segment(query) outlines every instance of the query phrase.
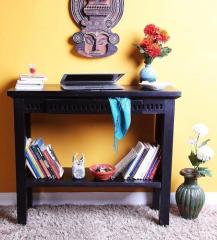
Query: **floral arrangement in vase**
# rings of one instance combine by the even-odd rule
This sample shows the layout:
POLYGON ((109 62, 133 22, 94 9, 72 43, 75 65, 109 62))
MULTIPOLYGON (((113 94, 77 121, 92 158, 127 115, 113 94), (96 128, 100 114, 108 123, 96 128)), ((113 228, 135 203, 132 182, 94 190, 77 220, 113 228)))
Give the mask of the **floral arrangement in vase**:
POLYGON ((197 218, 204 204, 205 200, 205 195, 204 191, 197 183, 198 177, 212 176, 210 170, 206 167, 201 167, 200 165, 205 163, 213 158, 214 152, 212 148, 207 145, 210 139, 202 140, 200 139, 208 134, 208 127, 203 124, 193 124, 194 137, 190 138, 189 142, 192 147, 191 152, 189 156, 189 159, 193 167, 194 168, 185 168, 180 171, 180 175, 184 176, 184 183, 181 184, 176 191, 176 202, 181 216, 186 219, 193 219, 197 218))
POLYGON ((169 39, 170 38, 166 30, 164 30, 158 27, 153 24, 148 24, 144 29, 145 38, 138 44, 136 44, 136 46, 139 50, 139 51, 144 57, 144 63, 146 64, 145 69, 144 67, 140 73, 141 82, 142 81, 147 81, 151 82, 156 81, 156 76, 152 69, 150 64, 151 64, 154 59, 158 57, 163 57, 168 55, 172 50, 172 49, 164 45, 169 39))
POLYGON ((196 124, 192 126, 194 133, 195 136, 192 138, 190 138, 189 142, 192 147, 191 154, 190 152, 189 159, 192 165, 198 174, 199 177, 212 176, 210 170, 206 167, 201 167, 200 165, 205 163, 213 158, 214 154, 214 152, 212 148, 207 145, 210 140, 211 139, 202 140, 199 138, 206 136, 208 133, 208 128, 206 125, 202 124, 196 124))
POLYGON ((141 54, 143 54, 145 64, 151 64, 153 60, 157 57, 162 57, 166 56, 170 53, 172 49, 168 47, 164 47, 163 44, 165 44, 169 39, 170 38, 166 30, 164 30, 158 27, 153 24, 148 24, 144 29, 145 38, 141 41, 139 45, 136 45, 138 48, 141 54))

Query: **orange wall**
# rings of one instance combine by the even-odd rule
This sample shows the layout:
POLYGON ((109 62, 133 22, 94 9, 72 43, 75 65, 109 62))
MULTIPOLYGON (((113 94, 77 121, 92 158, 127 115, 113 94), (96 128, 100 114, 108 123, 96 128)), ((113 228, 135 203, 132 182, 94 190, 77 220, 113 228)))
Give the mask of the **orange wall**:
MULTIPOLYGON (((191 127, 194 123, 203 122, 209 126, 212 147, 217 150, 216 112, 215 108, 217 84, 215 71, 217 46, 217 20, 215 16, 215 11, 217 4, 215 0, 206 1, 186 0, 181 1, 167 0, 162 1, 152 0, 139 0, 133 1, 125 0, 125 9, 123 17, 117 26, 113 30, 120 35, 119 50, 115 55, 101 59, 87 59, 73 55, 72 46, 69 42, 70 38, 78 29, 70 17, 68 9, 68 0, 32 0, 8 1, 0 0, 0 67, 1 71, 0 92, 0 161, 1 165, 0 172, 0 192, 6 192, 15 191, 15 167, 12 102, 6 95, 7 89, 13 86, 20 73, 27 72, 28 63, 35 63, 39 71, 47 75, 49 79, 47 83, 59 83, 62 73, 115 72, 125 72, 126 76, 120 81, 124 85, 138 82, 138 73, 143 63, 132 44, 137 42, 142 38, 144 26, 149 23, 154 23, 168 30, 171 36, 169 45, 173 50, 169 56, 163 59, 155 61, 153 65, 158 75, 158 81, 169 81, 183 92, 183 97, 177 101, 176 108, 172 186, 173 192, 182 181, 178 173, 180 169, 190 165, 187 156, 190 150, 187 140, 191 133, 191 127)), ((114 164, 116 160, 112 149, 113 139, 113 130, 111 116, 92 116, 83 118, 82 116, 44 116, 33 116, 33 137, 43 137, 46 142, 53 145, 63 165, 70 166, 72 154, 77 151, 84 152, 87 157, 87 166, 96 162, 109 162, 114 164)), ((151 117, 134 117, 132 127, 126 137, 120 145, 119 159, 136 143, 137 139, 152 139, 152 133, 149 129, 154 125, 151 117)), ((216 191, 217 172, 215 160, 209 163, 214 176, 200 181, 203 188, 207 191, 216 191)))

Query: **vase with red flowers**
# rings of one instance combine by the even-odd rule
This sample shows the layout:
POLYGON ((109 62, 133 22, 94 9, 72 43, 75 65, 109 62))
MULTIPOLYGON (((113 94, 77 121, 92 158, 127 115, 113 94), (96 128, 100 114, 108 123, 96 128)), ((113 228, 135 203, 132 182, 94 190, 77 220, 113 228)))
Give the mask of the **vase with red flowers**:
POLYGON ((163 45, 170 39, 168 38, 170 38, 166 30, 164 30, 158 27, 153 24, 148 24, 144 29, 144 33, 145 35, 143 40, 138 44, 136 44, 136 46, 139 50, 139 52, 143 55, 144 59, 145 66, 140 72, 140 78, 141 82, 145 81, 152 82, 156 81, 156 75, 152 68, 151 64, 154 59, 158 57, 162 57, 166 56, 171 52, 171 48, 163 45))

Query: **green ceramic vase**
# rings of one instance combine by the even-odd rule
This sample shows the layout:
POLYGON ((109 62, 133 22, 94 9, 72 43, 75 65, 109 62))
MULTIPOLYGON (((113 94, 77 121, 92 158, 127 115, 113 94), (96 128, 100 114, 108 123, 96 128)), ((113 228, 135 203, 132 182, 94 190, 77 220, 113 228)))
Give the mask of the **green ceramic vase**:
POLYGON ((196 170, 191 168, 185 168, 180 171, 180 175, 184 176, 184 183, 179 186, 176 192, 176 202, 181 216, 186 219, 193 219, 197 218, 204 204, 205 200, 205 194, 202 188, 197 184, 198 174, 196 170))

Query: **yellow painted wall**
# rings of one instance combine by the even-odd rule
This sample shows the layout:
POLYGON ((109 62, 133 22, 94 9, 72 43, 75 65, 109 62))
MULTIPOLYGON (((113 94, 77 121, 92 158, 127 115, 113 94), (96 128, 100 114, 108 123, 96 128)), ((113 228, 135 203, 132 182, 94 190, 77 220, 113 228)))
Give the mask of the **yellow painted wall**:
MULTIPOLYGON (((0 0, 0 129, 0 192, 6 192, 15 191, 15 169, 12 101, 6 95, 7 89, 13 86, 19 74, 26 72, 28 63, 35 63, 39 71, 46 74, 49 79, 47 83, 59 83, 62 73, 97 72, 125 72, 126 76, 121 81, 122 85, 138 82, 138 72, 142 66, 142 60, 137 57, 132 44, 142 38, 144 26, 149 23, 154 23, 168 30, 171 37, 169 45, 173 50, 169 56, 163 59, 157 60, 153 64, 158 76, 158 81, 170 81, 176 87, 182 91, 183 96, 176 103, 172 187, 173 192, 183 180, 178 173, 181 168, 190 166, 187 156, 190 150, 187 141, 191 133, 191 127, 194 123, 201 122, 206 123, 209 127, 212 147, 217 151, 216 105, 217 79, 216 75, 217 53, 217 21, 216 14, 217 0, 200 1, 196 0, 184 0, 180 1, 172 0, 125 0, 125 9, 123 17, 119 24, 113 30, 120 35, 119 51, 111 57, 96 60, 77 57, 72 54, 72 46, 69 42, 69 38, 78 30, 70 17, 68 9, 68 0, 14 0, 8 1, 0 0)), ((112 149, 113 137, 113 130, 111 116, 103 116, 99 117, 93 116, 83 118, 78 116, 43 116, 34 116, 33 137, 43 136, 46 143, 52 143, 60 159, 64 166, 70 166, 72 153, 76 151, 83 152, 87 155, 87 165, 97 162, 109 162, 113 164, 116 162, 112 149)), ((133 125, 124 141, 120 145, 119 159, 136 143, 137 139, 151 140, 152 134, 149 129, 154 125, 151 117, 133 117, 133 125)), ((199 180, 201 185, 206 191, 217 191, 217 168, 216 158, 208 164, 213 173, 214 177, 199 180)))

